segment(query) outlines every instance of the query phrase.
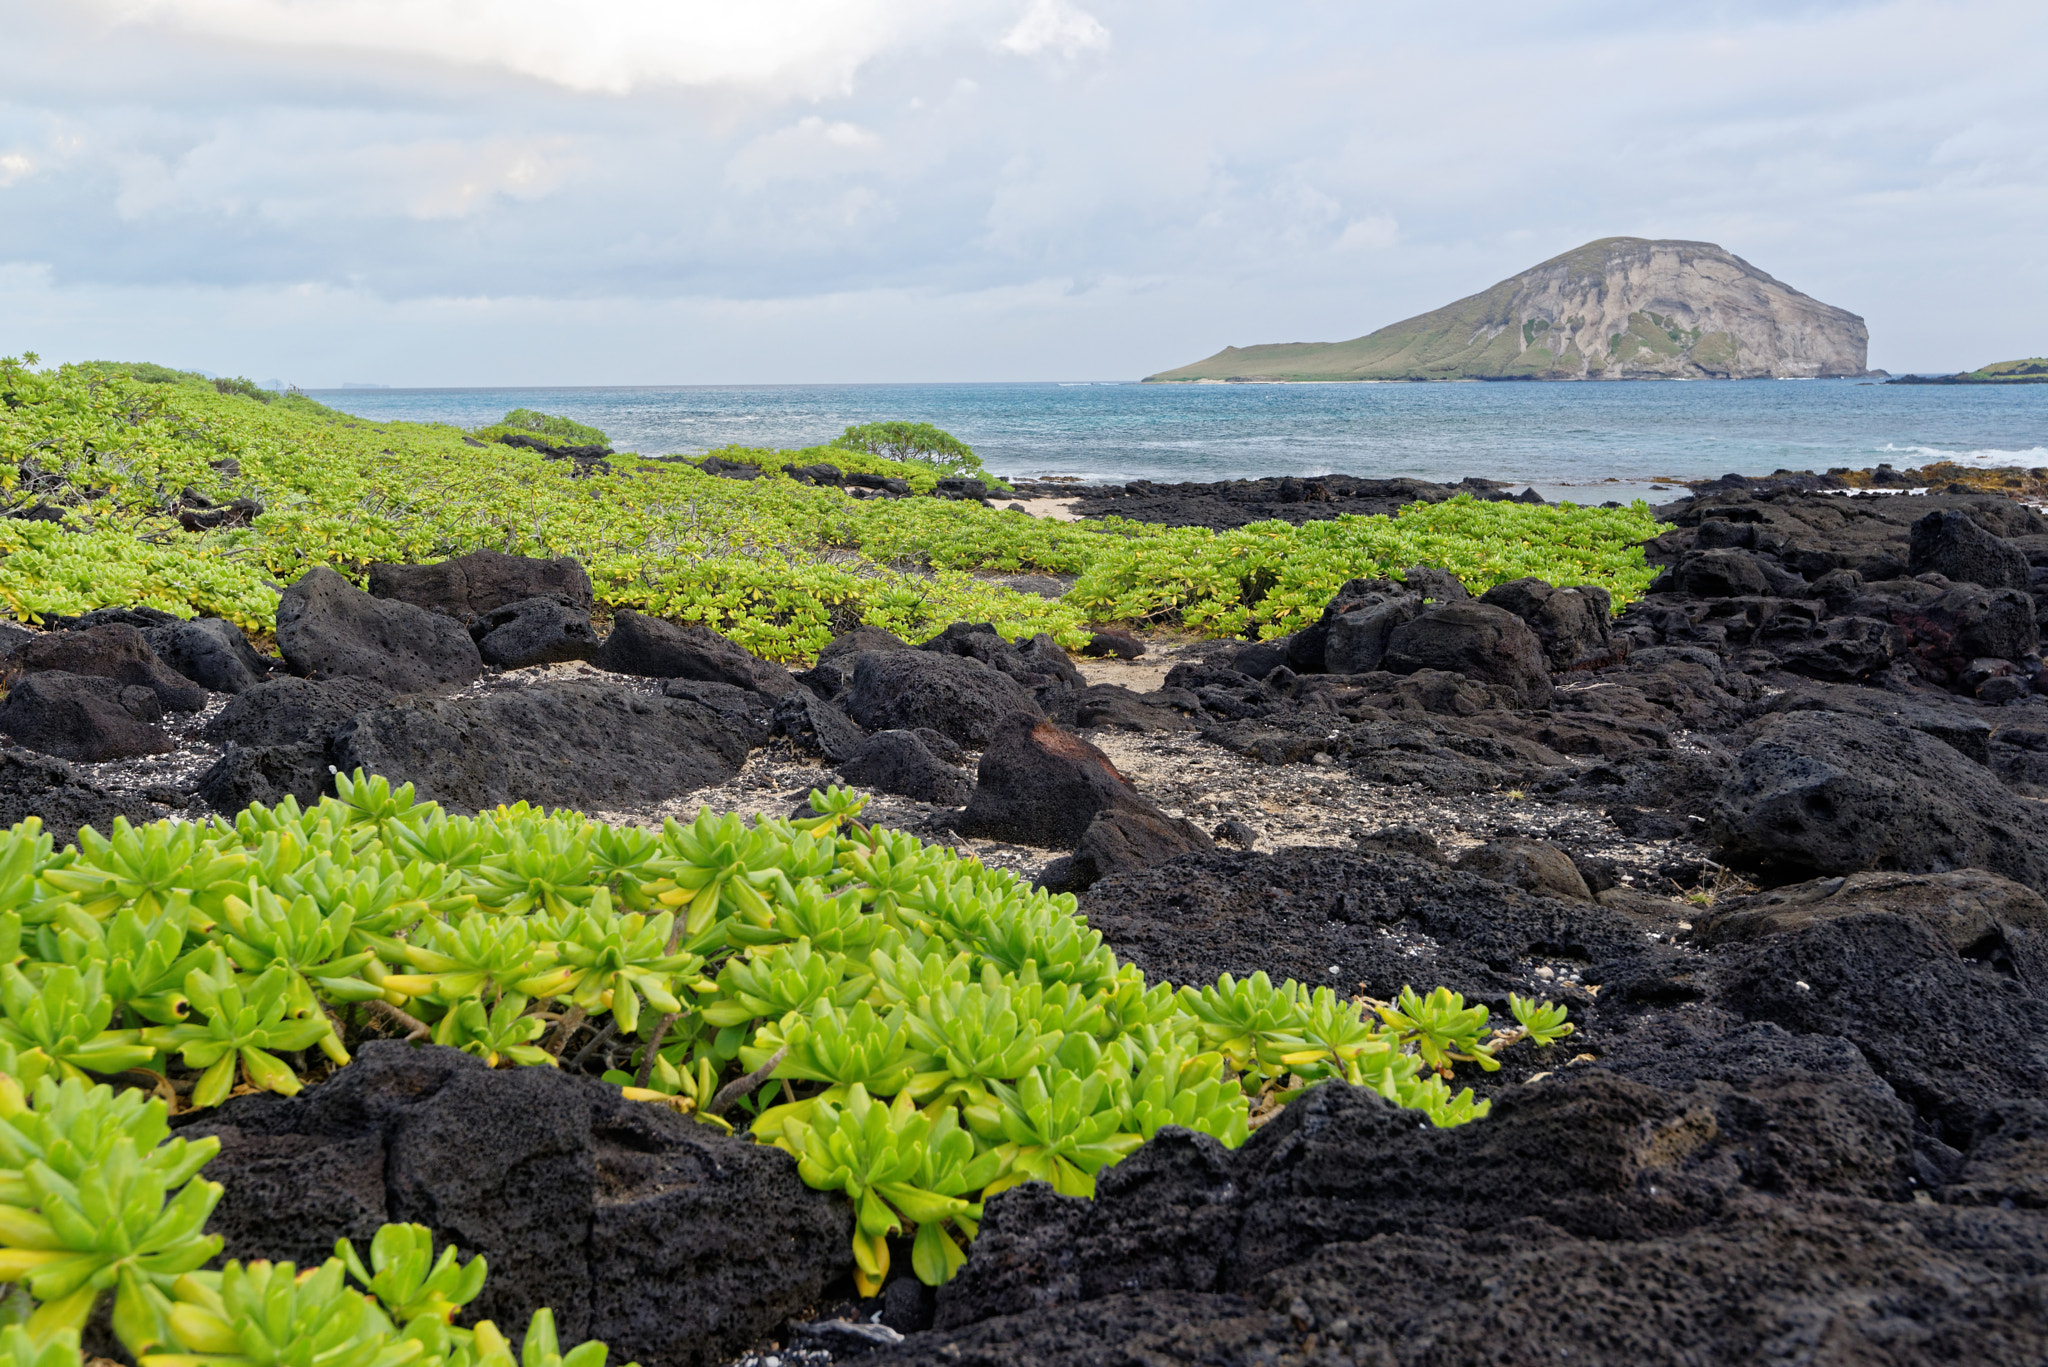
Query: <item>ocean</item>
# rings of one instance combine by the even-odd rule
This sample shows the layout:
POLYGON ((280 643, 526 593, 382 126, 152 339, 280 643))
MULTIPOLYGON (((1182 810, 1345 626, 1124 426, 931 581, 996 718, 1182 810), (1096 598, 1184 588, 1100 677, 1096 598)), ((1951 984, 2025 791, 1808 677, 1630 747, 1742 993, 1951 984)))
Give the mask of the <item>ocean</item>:
POLYGON ((1091 482, 1211 480, 1337 473, 1454 482, 1470 474, 1529 485, 1548 498, 1590 502, 1658 495, 1654 486, 1682 479, 1888 463, 1903 469, 1942 458, 1976 466, 2048 466, 2048 387, 1889 386, 1859 381, 1146 385, 1128 382, 317 390, 313 398, 365 419, 487 424, 517 406, 563 415, 604 430, 616 448, 646 454, 695 453, 730 445, 784 449, 825 443, 851 424, 890 419, 932 422, 969 444, 992 472, 1008 477, 1070 476, 1091 482))

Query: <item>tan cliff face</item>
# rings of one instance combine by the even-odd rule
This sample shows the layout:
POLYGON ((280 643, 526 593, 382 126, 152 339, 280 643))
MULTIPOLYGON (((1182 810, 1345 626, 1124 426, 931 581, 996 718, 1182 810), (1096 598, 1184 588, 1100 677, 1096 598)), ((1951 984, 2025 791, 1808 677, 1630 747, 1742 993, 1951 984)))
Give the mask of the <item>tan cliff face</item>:
POLYGON ((1866 370, 1868 334, 1862 318, 1802 294, 1712 243, 1609 237, 1561 255, 1473 296, 1351 341, 1228 348, 1207 360, 1149 378, 1156 380, 1292 379, 1297 380, 1747 378, 1811 378, 1857 376, 1866 370))

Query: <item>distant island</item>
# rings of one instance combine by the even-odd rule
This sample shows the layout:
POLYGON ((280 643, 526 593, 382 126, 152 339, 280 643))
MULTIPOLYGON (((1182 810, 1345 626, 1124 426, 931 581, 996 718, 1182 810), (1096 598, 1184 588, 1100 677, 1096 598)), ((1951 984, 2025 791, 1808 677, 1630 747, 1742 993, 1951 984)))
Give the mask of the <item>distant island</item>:
POLYGON ((1798 292, 1714 243, 1615 237, 1590 242, 1467 298, 1349 341, 1229 347, 1203 361, 1148 377, 1146 382, 1837 378, 1866 376, 1868 333, 1863 318, 1798 292))
POLYGON ((2048 358, 2037 357, 1994 363, 1972 371, 1946 376, 1907 375, 1891 379, 1886 383, 1913 385, 2004 385, 2048 383, 2048 358))

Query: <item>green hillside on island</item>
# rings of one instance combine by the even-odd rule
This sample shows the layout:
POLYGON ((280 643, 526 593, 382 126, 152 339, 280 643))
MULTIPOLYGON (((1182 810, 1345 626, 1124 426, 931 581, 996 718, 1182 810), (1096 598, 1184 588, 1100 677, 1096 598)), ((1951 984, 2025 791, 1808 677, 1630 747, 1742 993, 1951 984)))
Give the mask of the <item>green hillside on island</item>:
POLYGON ((1864 375, 1869 337, 1861 317, 1805 296, 1713 243, 1616 237, 1593 241, 1456 302, 1348 341, 1228 347, 1205 360, 1148 377, 1148 382, 1635 379, 1642 378, 1814 378, 1864 375))
POLYGON ((2034 357, 1989 364, 1972 371, 1945 376, 1908 375, 1894 379, 1890 383, 1912 385, 1974 385, 2048 384, 2048 358, 2034 357))

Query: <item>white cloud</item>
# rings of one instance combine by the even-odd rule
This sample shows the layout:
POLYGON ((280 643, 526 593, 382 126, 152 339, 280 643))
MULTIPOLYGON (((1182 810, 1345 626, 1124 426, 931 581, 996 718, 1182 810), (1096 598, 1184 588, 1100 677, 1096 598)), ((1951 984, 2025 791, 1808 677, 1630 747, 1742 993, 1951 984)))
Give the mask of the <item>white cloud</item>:
POLYGON ((842 175, 870 166, 885 144, 878 133, 849 121, 830 121, 818 116, 807 116, 793 125, 762 136, 742 147, 727 164, 726 183, 743 191, 753 191, 777 181, 818 179, 842 175))
POLYGON ((258 221, 287 228, 315 221, 386 219, 434 220, 462 218, 510 201, 535 201, 555 191, 572 172, 576 160, 568 138, 508 138, 394 137, 394 127, 354 127, 343 140, 288 118, 268 127, 220 126, 175 154, 132 152, 115 157, 120 186, 113 205, 123 220, 140 221, 179 216, 258 221))
POLYGON ((767 0, 738 5, 719 0, 317 0, 101 0, 118 22, 151 24, 242 44, 417 59, 458 66, 497 68, 578 91, 622 95, 649 85, 752 87, 779 95, 815 98, 847 89, 857 68, 880 51, 950 23, 944 0, 767 0))
MULTIPOLYGON (((2048 211, 2048 104, 2038 97, 2048 23, 2041 0, 1736 0, 1706 8, 1482 3, 1464 10, 1313 5, 1297 23, 1231 0, 722 0, 74 0, 0 0, 0 156, 0 249, 0 265, 47 270, 50 285, 0 309, 0 349, 57 350, 51 319, 100 329, 88 353, 143 355, 143 294, 181 289, 167 327, 232 291, 238 328, 274 313, 318 342, 376 353, 422 301, 528 299, 534 320, 621 298, 650 302, 578 333, 501 339, 504 312, 443 308, 434 347, 408 352, 418 379, 496 377, 608 379, 661 338, 663 299, 752 311, 757 348, 699 361, 726 378, 783 379, 1146 373, 1237 342, 1354 335, 1457 298, 1587 239, 1624 231, 1716 240, 1799 288, 1868 317, 1875 365, 1938 370, 2036 350, 2048 269, 2035 247, 2048 211), (831 365, 849 300, 884 301, 908 322, 831 365), (919 310, 959 323, 921 330, 919 310)), ((255 358, 188 361, 219 370, 299 375, 255 358)), ((379 379, 351 362, 329 378, 379 379)))
POLYGON ((1336 241, 1336 249, 1340 251, 1371 250, 1384 250, 1395 246, 1399 239, 1399 224, 1391 214, 1377 214, 1353 220, 1347 224, 1336 241))
POLYGON ((1083 53, 1108 51, 1112 34, 1095 17, 1064 0, 1033 0, 1022 17, 998 41, 1002 49, 1020 56, 1035 56, 1050 53, 1072 62, 1083 53))

